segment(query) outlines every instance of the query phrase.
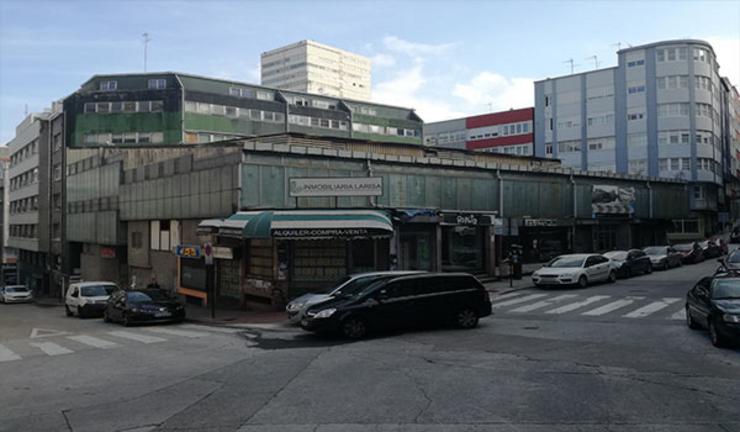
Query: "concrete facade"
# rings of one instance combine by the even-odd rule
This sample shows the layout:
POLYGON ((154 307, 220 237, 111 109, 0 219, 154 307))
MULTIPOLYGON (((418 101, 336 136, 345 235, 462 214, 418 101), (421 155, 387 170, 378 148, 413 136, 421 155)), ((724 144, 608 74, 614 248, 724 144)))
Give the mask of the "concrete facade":
POLYGON ((336 48, 309 40, 305 40, 262 53, 261 58, 261 85, 282 89, 305 92, 314 94, 366 101, 371 100, 371 62, 368 58, 336 48))

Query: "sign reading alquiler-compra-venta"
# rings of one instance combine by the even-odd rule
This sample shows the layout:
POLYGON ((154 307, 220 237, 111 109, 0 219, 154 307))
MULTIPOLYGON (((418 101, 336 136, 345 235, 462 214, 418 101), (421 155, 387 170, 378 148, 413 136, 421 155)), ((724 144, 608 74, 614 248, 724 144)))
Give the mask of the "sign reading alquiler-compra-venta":
POLYGON ((361 177, 337 178, 290 178, 290 196, 295 197, 315 197, 338 196, 381 196, 383 190, 382 177, 361 177))

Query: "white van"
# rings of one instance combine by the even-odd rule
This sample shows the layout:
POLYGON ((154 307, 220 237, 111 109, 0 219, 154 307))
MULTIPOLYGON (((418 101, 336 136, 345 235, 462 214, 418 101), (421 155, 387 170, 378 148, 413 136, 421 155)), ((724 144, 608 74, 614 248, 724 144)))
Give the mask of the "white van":
POLYGON ((108 299, 112 293, 118 289, 115 283, 104 281, 92 281, 71 284, 68 289, 65 298, 65 311, 67 316, 70 317, 76 314, 81 318, 86 316, 95 315, 102 315, 105 309, 108 299))

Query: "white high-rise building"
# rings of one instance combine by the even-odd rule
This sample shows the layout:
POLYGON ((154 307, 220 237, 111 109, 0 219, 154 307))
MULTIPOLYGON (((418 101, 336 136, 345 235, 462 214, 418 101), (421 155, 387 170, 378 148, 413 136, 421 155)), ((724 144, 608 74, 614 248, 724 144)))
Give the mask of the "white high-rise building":
POLYGON ((356 100, 369 101, 371 97, 371 62, 368 58, 309 40, 305 40, 262 53, 261 58, 261 85, 277 88, 356 100))

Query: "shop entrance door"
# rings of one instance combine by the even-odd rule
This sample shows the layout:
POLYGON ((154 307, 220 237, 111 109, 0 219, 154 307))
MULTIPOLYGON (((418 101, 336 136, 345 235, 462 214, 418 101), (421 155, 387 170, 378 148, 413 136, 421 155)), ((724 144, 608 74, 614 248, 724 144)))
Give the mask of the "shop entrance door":
POLYGON ((595 226, 593 232, 593 242, 594 248, 592 252, 596 253, 609 251, 615 249, 617 245, 617 230, 615 225, 604 225, 602 226, 595 226))
POLYGON ((400 240, 400 269, 407 270, 414 270, 431 271, 432 267, 431 252, 432 238, 430 233, 422 232, 416 232, 414 233, 402 234, 400 240))

